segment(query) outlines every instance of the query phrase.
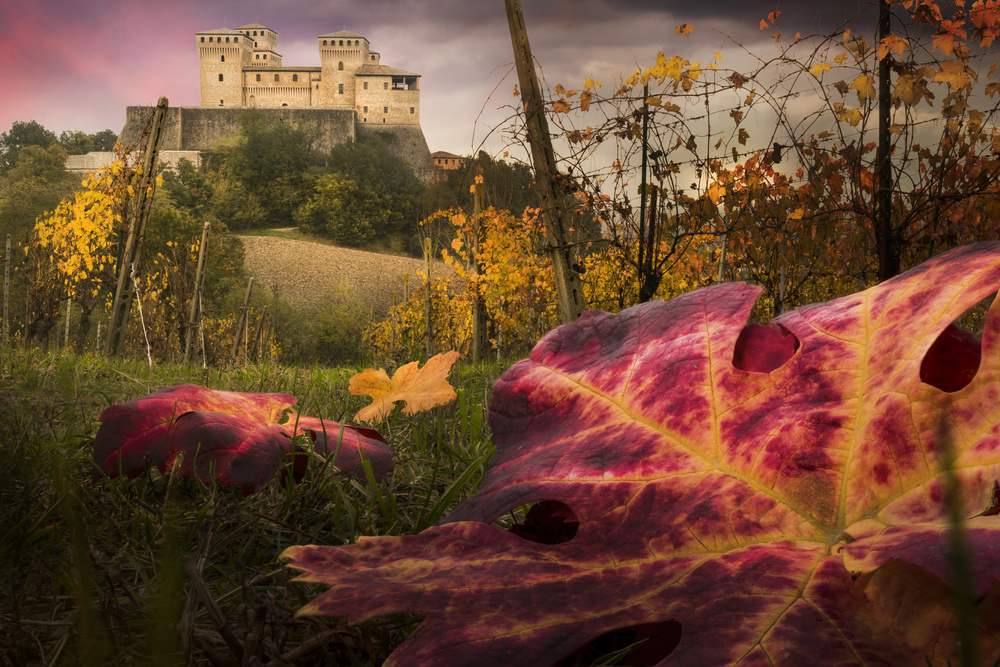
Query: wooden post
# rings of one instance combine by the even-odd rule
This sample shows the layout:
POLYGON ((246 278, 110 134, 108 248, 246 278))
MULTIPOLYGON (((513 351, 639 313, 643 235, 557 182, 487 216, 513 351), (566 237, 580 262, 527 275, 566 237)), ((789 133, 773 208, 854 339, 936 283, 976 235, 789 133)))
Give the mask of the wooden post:
POLYGON ((11 248, 11 236, 8 232, 6 236, 5 267, 4 274, 3 300, 2 323, 2 339, 0 339, 0 344, 6 346, 8 342, 9 328, 8 308, 9 302, 9 287, 10 283, 9 276, 11 248))
MULTIPOLYGON (((879 82, 878 141, 876 152, 876 187, 874 228, 878 257, 878 281, 882 282, 896 275, 900 270, 898 253, 895 247, 891 222, 892 178, 892 166, 890 152, 891 93, 890 86, 891 50, 879 62, 878 78, 879 82)), ((880 11, 878 27, 878 38, 880 43, 891 34, 890 11, 888 0, 879 0, 880 11)))
POLYGON ((480 361, 488 346, 486 309, 483 301, 479 283, 480 269, 478 254, 483 206, 483 169, 478 167, 473 190, 474 200, 472 228, 471 251, 471 268, 476 281, 474 287, 473 306, 472 341, 472 361, 475 363, 480 361))
POLYGON ((253 337, 253 342, 249 351, 249 356, 255 360, 258 360, 261 352, 261 337, 267 312, 267 307, 263 306, 260 313, 253 337))
POLYGON ((66 308, 65 329, 64 331, 65 347, 69 348, 70 343, 70 327, 71 309, 72 299, 67 298, 66 303, 66 308))
POLYGON ((194 286, 192 292, 186 339, 184 361, 185 365, 190 362, 192 345, 199 319, 201 290, 204 276, 204 269, 206 257, 206 248, 210 226, 210 222, 204 222, 203 233, 200 245, 198 263, 194 286))
POLYGON ((133 266, 137 267, 141 266, 141 249, 152 202, 152 195, 156 185, 155 173, 168 101, 166 97, 160 97, 152 119, 152 127, 138 176, 133 187, 137 199, 133 214, 130 217, 124 251, 120 259, 116 289, 109 320, 108 335, 105 350, 107 354, 119 355, 123 344, 132 298, 128 277, 133 266))
POLYGON ((428 358, 434 355, 433 330, 433 317, 431 295, 431 285, 433 260, 431 239, 429 237, 424 239, 424 251, 426 263, 426 276, 427 280, 425 288, 425 322, 426 344, 426 354, 428 358))
POLYGON ((551 256, 562 323, 567 323, 576 320, 586 307, 579 275, 572 270, 572 249, 568 241, 567 231, 572 213, 564 193, 556 181, 558 175, 543 102, 531 52, 520 0, 505 0, 507 15, 525 115, 526 125, 535 173, 535 181, 545 218, 546 239, 551 256))
POLYGON ((231 357, 235 360, 237 357, 244 327, 247 321, 249 304, 251 298, 254 281, 254 277, 249 278, 245 297, 236 327, 236 333, 231 357))

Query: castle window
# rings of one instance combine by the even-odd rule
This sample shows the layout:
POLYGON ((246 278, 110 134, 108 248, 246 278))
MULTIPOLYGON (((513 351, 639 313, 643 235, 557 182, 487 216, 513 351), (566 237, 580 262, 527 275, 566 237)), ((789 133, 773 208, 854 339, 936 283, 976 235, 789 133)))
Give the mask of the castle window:
POLYGON ((219 106, 224 106, 224 100, 222 99, 220 99, 220 103, 219 106))
POLYGON ((359 41, 357 40, 355 40, 355 46, 359 46, 359 41))
POLYGON ((415 109, 414 107, 410 107, 410 113, 411 115, 415 113, 415 109))
POLYGON ((280 80, 279 74, 276 73, 274 76, 274 81, 277 82, 280 80))
POLYGON ((389 109, 387 106, 385 107, 384 108, 384 113, 388 113, 389 109))
POLYGON ((209 37, 209 43, 212 43, 213 41, 213 37, 209 37))
POLYGON ((257 36, 257 31, 255 31, 257 30, 253 31, 253 36, 257 36))
POLYGON ((368 112, 368 108, 369 107, 365 106, 363 108, 364 113, 366 113, 368 112))
POLYGON ((256 54, 255 57, 255 59, 259 60, 260 58, 260 54, 256 54))
POLYGON ((338 70, 343 70, 344 68, 344 64, 341 60, 338 64, 338 70))
POLYGON ((292 80, 293 82, 297 82, 298 80, 298 76, 297 74, 293 74, 292 80))
POLYGON ((225 55, 222 55, 221 58, 221 62, 225 62, 225 55))
POLYGON ((344 44, 343 40, 340 40, 339 42, 339 46, 344 46, 344 44))
POLYGON ((267 58, 267 54, 265 54, 267 53, 263 54, 262 59, 266 60, 267 58))
POLYGON ((323 40, 323 46, 327 46, 327 40, 323 40))
POLYGON ((375 55, 371 55, 371 61, 373 61, 374 62, 376 58, 375 55))
POLYGON ((258 73, 256 76, 256 81, 259 82, 261 81, 261 74, 258 73))
POLYGON ((218 80, 221 82, 225 79, 224 78, 223 74, 220 73, 219 76, 218 80))
POLYGON ((388 82, 384 82, 384 89, 387 90, 389 89, 389 84, 388 82))
POLYGON ((230 38, 228 37, 226 37, 226 43, 229 43, 230 42, 230 38))
POLYGON ((338 92, 339 94, 343 94, 344 92, 344 84, 340 83, 342 84, 338 84, 338 92))
POLYGON ((367 90, 368 88, 368 82, 366 81, 364 82, 363 83, 363 89, 367 90))
POLYGON ((203 37, 202 36, 200 40, 203 44, 205 42, 205 38, 203 37))
POLYGON ((318 91, 319 87, 319 84, 316 84, 316 88, 318 91))

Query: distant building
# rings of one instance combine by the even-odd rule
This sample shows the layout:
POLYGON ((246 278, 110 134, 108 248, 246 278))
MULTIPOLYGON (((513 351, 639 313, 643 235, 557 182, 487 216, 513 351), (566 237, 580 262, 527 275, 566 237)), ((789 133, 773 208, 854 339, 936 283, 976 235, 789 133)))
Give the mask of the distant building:
POLYGON ((465 166, 466 158, 444 151, 438 151, 431 154, 431 158, 435 167, 442 169, 449 170, 459 169, 465 166))
MULTIPOLYGON (((317 150, 328 151, 335 145, 375 135, 385 136, 389 150, 408 161, 422 181, 434 178, 433 164, 420 125, 420 75, 384 65, 365 37, 351 32, 334 32, 317 37, 320 66, 285 66, 277 47, 277 32, 256 22, 236 29, 225 28, 195 33, 200 69, 200 107, 169 107, 160 151, 204 151, 240 130, 240 115, 248 109, 257 109, 266 122, 285 122, 310 132, 317 150)), ((118 138, 125 144, 137 144, 152 108, 131 106, 126 109, 126 124, 118 138)), ((171 155, 162 155, 169 164, 171 155)))
POLYGON ((201 106, 324 108, 353 109, 356 113, 358 122, 401 125, 419 125, 420 94, 418 74, 380 64, 380 54, 371 50, 367 38, 351 32, 336 32, 316 37, 321 66, 285 66, 277 49, 277 33, 258 22, 232 30, 222 29, 195 33, 201 71, 201 106))

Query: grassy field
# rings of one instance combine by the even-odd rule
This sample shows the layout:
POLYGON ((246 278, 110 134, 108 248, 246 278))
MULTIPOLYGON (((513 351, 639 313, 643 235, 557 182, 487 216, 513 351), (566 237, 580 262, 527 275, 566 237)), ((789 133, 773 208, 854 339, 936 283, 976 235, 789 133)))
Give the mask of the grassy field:
POLYGON ((391 617, 349 628, 337 618, 294 618, 294 612, 320 589, 289 582, 294 574, 277 562, 279 553, 294 544, 349 544, 366 535, 399 535, 420 532, 473 492, 493 451, 486 420, 490 388, 507 364, 457 365, 449 378, 460 394, 456 402, 410 418, 397 412, 378 428, 394 450, 396 470, 380 484, 313 465, 300 485, 276 484, 246 497, 238 490, 151 471, 132 480, 92 478, 92 446, 100 412, 110 405, 140 397, 160 387, 188 382, 221 390, 288 393, 297 397, 300 413, 346 422, 369 400, 347 394, 348 378, 360 369, 300 369, 271 366, 217 369, 162 365, 149 368, 144 361, 115 361, 93 356, 57 355, 0 348, 0 665, 169 665, 181 664, 252 665, 378 665, 415 627, 418 617, 391 617))

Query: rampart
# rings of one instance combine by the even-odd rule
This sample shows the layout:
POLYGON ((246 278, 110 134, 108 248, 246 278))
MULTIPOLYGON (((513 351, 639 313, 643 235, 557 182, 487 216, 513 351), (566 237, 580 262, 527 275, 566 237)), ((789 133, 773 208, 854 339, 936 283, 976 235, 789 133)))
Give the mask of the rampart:
MULTIPOLYGON (((312 140, 314 149, 328 153, 333 146, 362 137, 384 134, 391 152, 411 164, 417 176, 422 179, 427 178, 431 171, 432 164, 426 140, 419 125, 368 124, 358 123, 354 110, 339 108, 257 108, 252 111, 269 124, 284 122, 307 132, 312 140)), ((168 107, 161 147, 162 151, 208 151, 219 141, 236 135, 240 129, 240 116, 250 110, 240 107, 168 107)), ((127 145, 137 145, 154 107, 128 106, 126 112, 126 122, 118 140, 127 145)))

